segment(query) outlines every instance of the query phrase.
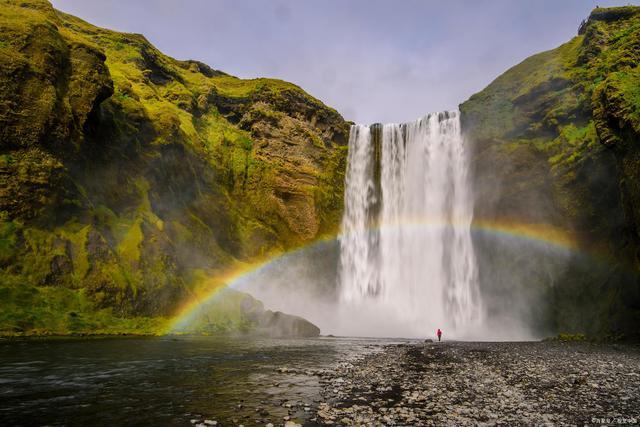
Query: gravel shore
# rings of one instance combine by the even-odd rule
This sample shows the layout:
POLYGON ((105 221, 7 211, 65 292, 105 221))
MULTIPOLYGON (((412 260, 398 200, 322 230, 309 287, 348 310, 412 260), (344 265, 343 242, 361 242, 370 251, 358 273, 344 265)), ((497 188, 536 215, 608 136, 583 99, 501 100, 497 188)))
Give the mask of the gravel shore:
POLYGON ((640 348, 628 346, 554 342, 494 343, 446 342, 442 343, 406 344, 386 346, 380 351, 342 362, 331 372, 321 376, 323 402, 317 407, 314 422, 323 425, 520 425, 594 424, 627 425, 640 423, 640 348))

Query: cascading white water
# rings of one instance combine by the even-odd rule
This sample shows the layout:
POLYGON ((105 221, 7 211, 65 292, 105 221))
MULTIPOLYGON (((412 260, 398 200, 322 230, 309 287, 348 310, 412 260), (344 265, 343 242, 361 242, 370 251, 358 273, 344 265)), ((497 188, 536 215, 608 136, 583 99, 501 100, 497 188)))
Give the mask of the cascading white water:
POLYGON ((428 115, 412 123, 365 126, 355 125, 351 128, 345 194, 345 211, 342 224, 341 247, 340 290, 343 303, 354 307, 356 312, 377 312, 386 326, 383 333, 398 336, 418 336, 431 333, 436 328, 443 328, 451 335, 463 335, 481 319, 481 305, 478 288, 477 267, 470 234, 473 207, 468 172, 468 156, 465 142, 461 135, 458 112, 445 112, 428 115))

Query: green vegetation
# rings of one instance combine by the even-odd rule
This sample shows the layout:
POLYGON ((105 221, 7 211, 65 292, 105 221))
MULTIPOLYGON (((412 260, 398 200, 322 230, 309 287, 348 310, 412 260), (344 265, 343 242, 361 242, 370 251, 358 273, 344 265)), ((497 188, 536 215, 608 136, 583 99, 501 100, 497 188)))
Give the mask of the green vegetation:
POLYGON ((481 140, 494 140, 507 141, 517 139, 523 144, 543 137, 545 144, 535 144, 535 148, 551 158, 554 166, 574 167, 573 161, 579 161, 602 148, 600 144, 594 144, 598 138, 606 144, 610 143, 608 131, 611 117, 602 116, 616 114, 615 118, 636 131, 640 130, 640 100, 638 96, 640 77, 637 40, 640 29, 640 14, 637 7, 620 8, 624 13, 611 14, 603 12, 611 9, 596 9, 577 37, 556 49, 530 57, 505 73, 485 89, 461 105, 461 110, 475 137, 481 140), (577 149, 581 155, 573 155, 577 149))
POLYGON ((77 290, 61 287, 37 287, 20 282, 16 283, 3 277, 0 281, 0 297, 4 308, 0 313, 0 323, 3 335, 19 336, 24 335, 106 334, 127 334, 156 335, 164 332, 168 320, 161 317, 126 317, 116 316, 110 308, 98 309, 83 289, 77 290))
MULTIPOLYGON (((496 220, 503 218, 540 223, 550 223, 575 235, 587 251, 607 265, 575 255, 562 269, 554 270, 560 276, 546 285, 545 297, 550 299, 552 310, 546 321, 550 330, 581 331, 593 337, 622 336, 637 338, 640 324, 640 265, 636 254, 640 248, 640 152, 637 145, 640 135, 640 7, 627 6, 618 8, 596 8, 572 40, 555 49, 532 56, 501 75, 485 89, 460 106, 464 130, 474 139, 477 200, 476 215, 496 220)), ((489 251, 481 256, 510 258, 508 251, 499 254, 489 251)), ((541 259, 535 268, 547 272, 549 264, 541 259)), ((532 283, 529 278, 523 277, 523 283, 532 283)))
POLYGON ((0 0, 0 216, 1 334, 116 332, 154 333, 191 297, 200 280, 195 271, 211 277, 238 261, 248 261, 300 245, 338 227, 341 205, 343 161, 349 126, 339 114, 291 83, 270 79, 241 80, 195 61, 177 61, 162 54, 141 35, 120 33, 96 27, 77 18, 54 10, 46 0, 0 0))
POLYGON ((228 289, 224 289, 208 301, 203 303, 201 307, 191 315, 188 324, 178 326, 172 333, 183 334, 187 333, 192 334, 213 335, 237 332, 246 333, 251 331, 254 325, 248 314, 249 309, 254 306, 261 307, 259 303, 251 297, 242 293, 228 289))
POLYGON ((544 341, 549 341, 572 342, 579 342, 586 341, 586 336, 583 334, 579 333, 575 334, 565 333, 561 333, 556 336, 544 339, 546 340, 544 341))
MULTIPOLYGON (((185 302, 204 292, 202 284, 234 264, 282 252, 336 231, 341 216, 348 125, 339 114, 293 84, 273 79, 241 80, 196 61, 178 61, 162 54, 141 35, 112 32, 54 10, 46 0, 0 0, 0 334, 130 333, 159 334, 185 302)), ((535 55, 509 70, 460 107, 465 131, 474 137, 478 217, 507 218, 554 225, 576 234, 586 248, 614 262, 594 268, 575 256, 554 283, 548 283, 549 256, 540 262, 534 278, 524 278, 553 302, 544 320, 552 330, 583 332, 589 336, 636 337, 640 320, 640 291, 637 278, 640 243, 640 152, 636 147, 640 132, 640 7, 595 9, 575 38, 554 50, 535 55)), ((242 330, 249 327, 238 311, 239 297, 212 308, 201 331, 242 330)), ((480 256, 501 256, 506 266, 512 261, 508 254, 485 251, 480 256)))

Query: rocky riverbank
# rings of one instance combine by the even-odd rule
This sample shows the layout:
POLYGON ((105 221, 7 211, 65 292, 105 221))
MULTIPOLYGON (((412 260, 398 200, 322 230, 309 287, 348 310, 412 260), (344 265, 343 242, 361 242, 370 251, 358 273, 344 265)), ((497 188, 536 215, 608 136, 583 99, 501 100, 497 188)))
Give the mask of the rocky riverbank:
POLYGON ((514 343, 482 343, 449 342, 445 343, 403 344, 386 346, 384 350, 341 362, 332 373, 321 376, 323 402, 319 404, 314 422, 324 425, 464 425, 566 424, 636 424, 640 419, 640 348, 614 345, 605 346, 586 343, 542 342, 514 343))

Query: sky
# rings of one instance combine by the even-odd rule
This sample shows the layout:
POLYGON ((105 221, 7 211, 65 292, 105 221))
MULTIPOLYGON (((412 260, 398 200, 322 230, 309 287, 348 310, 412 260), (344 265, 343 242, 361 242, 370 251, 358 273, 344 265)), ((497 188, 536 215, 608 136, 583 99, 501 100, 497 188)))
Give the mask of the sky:
POLYGON ((178 59, 197 59, 215 68, 242 78, 271 77, 293 82, 338 111, 348 120, 362 123, 411 121, 430 112, 454 109, 471 95, 481 90, 500 74, 532 54, 554 48, 576 35, 580 23, 596 5, 605 6, 636 4, 640 1, 568 0, 220 0, 53 0, 54 7, 100 26, 127 32, 142 33, 161 51, 178 59))

